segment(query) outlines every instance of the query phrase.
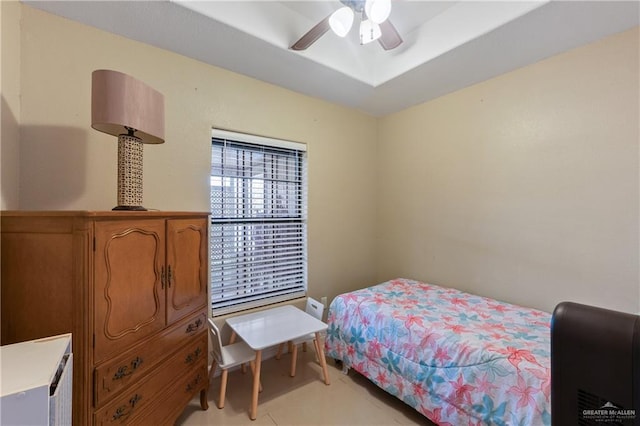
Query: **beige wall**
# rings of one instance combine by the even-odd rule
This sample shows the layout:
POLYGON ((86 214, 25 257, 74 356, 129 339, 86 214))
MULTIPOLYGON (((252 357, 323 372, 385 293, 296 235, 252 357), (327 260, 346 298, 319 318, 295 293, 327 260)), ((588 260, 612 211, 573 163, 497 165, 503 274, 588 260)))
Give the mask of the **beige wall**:
POLYGON ((638 32, 636 28, 398 113, 380 120, 378 181, 379 187, 378 281, 404 275, 550 311, 559 301, 570 300, 633 312, 640 312, 639 264, 639 101, 638 32))
MULTIPOLYGON (((308 143, 309 165, 309 287, 311 297, 330 296, 398 276, 420 279, 547 310, 567 299, 635 312, 640 310, 638 227, 639 182, 638 171, 638 29, 621 34, 378 120, 353 111, 66 20, 22 5, 22 27, 19 46, 6 52, 3 27, 3 89, 2 192, 3 208, 40 209, 111 209, 116 199, 116 140, 90 128, 90 75, 94 69, 109 68, 132 74, 164 93, 166 101, 166 144, 145 147, 145 206, 162 210, 208 210, 209 132, 212 126, 308 143), (19 74, 10 80, 22 90, 22 106, 17 94, 12 95, 13 134, 20 135, 20 158, 5 169, 5 63, 7 57, 20 60, 19 74), (11 178, 5 186, 5 170, 11 178)), ((15 161, 18 143, 14 135, 7 147, 15 161)), ((3 24, 8 11, 2 3, 3 24)))
POLYGON ((0 50, 2 54, 0 60, 0 114, 1 118, 0 131, 0 184, 1 188, 0 209, 14 209, 19 207, 19 142, 20 134, 19 130, 20 112, 20 42, 21 38, 20 29, 21 7, 17 1, 0 1, 0 50))
POLYGON ((106 68, 125 72, 144 81, 164 94, 166 114, 166 142, 161 145, 146 145, 144 151, 144 206, 155 209, 209 211, 210 129, 216 127, 302 142, 308 144, 309 184, 308 217, 309 292, 312 297, 333 296, 345 289, 361 287, 374 281, 374 224, 375 192, 371 183, 375 175, 376 120, 372 117, 252 79, 163 50, 117 36, 28 7, 22 6, 22 132, 20 209, 72 209, 109 210, 116 204, 116 138, 90 128, 90 101, 91 71, 106 68))

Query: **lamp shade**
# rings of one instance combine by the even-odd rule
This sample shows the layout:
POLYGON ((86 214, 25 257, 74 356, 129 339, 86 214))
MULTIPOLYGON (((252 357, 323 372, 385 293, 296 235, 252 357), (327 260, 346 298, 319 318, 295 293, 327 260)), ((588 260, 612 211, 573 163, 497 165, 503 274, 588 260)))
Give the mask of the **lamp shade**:
POLYGON ((158 144, 164 143, 164 95, 142 82, 126 74, 110 70, 97 70, 92 73, 92 128, 102 132, 116 136, 129 133, 129 129, 133 129, 137 138, 143 143, 158 144))
POLYGON ((337 10, 330 16, 329 21, 330 26, 334 33, 340 37, 345 37, 351 28, 354 20, 354 14, 353 10, 349 7, 345 6, 337 10))
POLYGON ((379 24, 385 21, 389 17, 391 10, 391 0, 366 0, 365 5, 365 12, 368 18, 374 23, 379 24))

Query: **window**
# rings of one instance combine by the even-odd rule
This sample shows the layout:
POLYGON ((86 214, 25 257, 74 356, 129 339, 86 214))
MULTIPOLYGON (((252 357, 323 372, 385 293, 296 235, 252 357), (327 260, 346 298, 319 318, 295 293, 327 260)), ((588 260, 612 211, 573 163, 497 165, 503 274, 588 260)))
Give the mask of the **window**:
POLYGON ((211 195, 210 260, 212 314, 217 315, 304 296, 307 278, 306 217, 306 148, 303 144, 236 133, 214 129, 212 133, 212 161, 210 181, 211 195))

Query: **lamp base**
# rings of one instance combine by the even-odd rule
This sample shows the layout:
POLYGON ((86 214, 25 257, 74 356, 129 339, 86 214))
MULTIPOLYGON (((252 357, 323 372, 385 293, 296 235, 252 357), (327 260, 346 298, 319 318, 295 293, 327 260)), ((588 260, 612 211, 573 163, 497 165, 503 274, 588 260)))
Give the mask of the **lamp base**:
POLYGON ((112 209, 114 211, 146 211, 149 209, 147 209, 142 206, 117 206, 112 209))
POLYGON ((121 134, 118 138, 118 182, 117 205, 116 209, 121 210, 147 210, 142 207, 143 181, 143 144, 140 138, 133 135, 133 130, 128 134, 121 134))

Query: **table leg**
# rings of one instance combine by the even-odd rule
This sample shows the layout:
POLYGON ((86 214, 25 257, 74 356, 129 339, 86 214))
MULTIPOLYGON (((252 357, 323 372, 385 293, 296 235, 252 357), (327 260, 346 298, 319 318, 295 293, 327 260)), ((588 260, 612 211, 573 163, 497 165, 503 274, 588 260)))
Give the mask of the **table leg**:
POLYGON ((319 332, 315 332, 315 342, 314 346, 323 371, 324 379, 326 385, 329 385, 330 383, 324 352, 322 349, 321 341, 321 337, 319 332))
POLYGON ((291 361, 290 372, 290 376, 293 377, 295 376, 296 367, 297 359, 297 345, 293 345, 292 357, 291 361))
MULTIPOLYGON (((250 363, 251 371, 252 369, 252 373, 255 377, 255 361, 253 361, 250 363)), ((259 392, 262 392, 263 390, 262 384, 260 382, 259 388, 259 392)))
POLYGON ((257 416, 257 412, 258 396, 260 385, 261 359, 262 351, 257 349, 256 353, 255 364, 255 372, 253 386, 252 398, 250 412, 250 419, 255 420, 257 416))

